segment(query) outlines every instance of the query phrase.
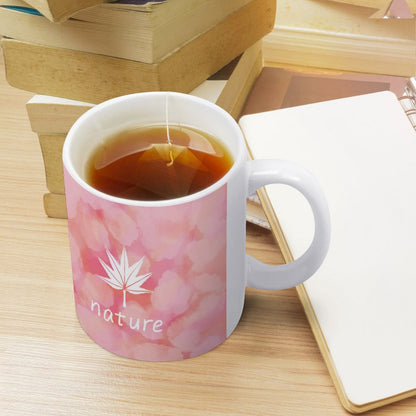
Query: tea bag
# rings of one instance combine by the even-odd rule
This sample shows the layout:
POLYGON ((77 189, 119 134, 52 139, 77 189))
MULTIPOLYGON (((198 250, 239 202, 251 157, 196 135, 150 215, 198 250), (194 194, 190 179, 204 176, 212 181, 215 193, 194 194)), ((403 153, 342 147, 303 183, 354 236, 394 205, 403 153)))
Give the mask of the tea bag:
MULTIPOLYGON (((185 128, 186 132, 187 140, 180 143, 176 143, 176 146, 191 150, 208 154, 215 154, 216 152, 211 142, 207 138, 200 134, 194 131, 185 128)), ((169 109, 169 93, 166 94, 165 109, 166 137, 168 146, 173 151, 169 155, 170 161, 168 162, 171 166, 174 162, 175 158, 172 147, 173 145, 170 132, 169 109)))
POLYGON ((166 199, 181 196, 187 195, 192 187, 193 181, 196 174, 201 175, 201 172, 208 172, 202 161, 195 155, 194 151, 213 154, 215 151, 211 143, 203 136, 199 135, 198 140, 192 138, 191 130, 182 133, 179 143, 173 143, 170 132, 169 115, 169 95, 167 92, 165 104, 166 143, 158 143, 154 144, 141 155, 139 159, 140 172, 137 172, 142 188, 146 189, 160 198, 166 199), (157 169, 155 161, 159 161, 157 169), (149 169, 151 164, 154 169, 149 169))
POLYGON ((204 165, 193 153, 189 148, 179 145, 164 143, 154 144, 140 156, 138 162, 139 169, 136 174, 142 188, 151 192, 162 199, 167 199, 187 195, 191 188, 196 173, 207 172, 208 170, 204 165), (155 161, 158 161, 157 165, 155 161))
POLYGON ((172 145, 170 134, 169 118, 168 113, 168 100, 169 94, 168 92, 166 96, 165 107, 165 113, 166 131, 169 154, 169 161, 166 166, 172 166, 174 161, 174 160, 172 145))

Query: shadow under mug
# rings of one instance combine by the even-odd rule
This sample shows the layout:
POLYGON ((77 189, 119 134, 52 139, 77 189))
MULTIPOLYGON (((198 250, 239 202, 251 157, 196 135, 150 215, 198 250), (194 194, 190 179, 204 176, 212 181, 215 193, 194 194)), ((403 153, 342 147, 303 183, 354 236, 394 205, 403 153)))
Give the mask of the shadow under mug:
POLYGON ((85 332, 100 346, 120 356, 147 361, 165 361, 185 359, 205 353, 225 341, 238 324, 243 309, 246 286, 272 290, 292 287, 305 281, 319 268, 328 251, 330 236, 330 223, 327 203, 320 187, 312 175, 300 167, 287 161, 273 160, 248 161, 244 138, 235 120, 221 108, 203 99, 180 93, 152 92, 123 96, 99 104, 80 117, 68 133, 63 150, 63 159, 75 303, 78 319, 85 332), (206 132, 223 141, 232 154, 234 162, 230 170, 217 182, 201 191, 181 198, 158 201, 143 201, 123 199, 105 194, 91 187, 85 180, 85 167, 91 152, 106 138, 126 129, 164 123, 166 99, 169 104, 169 123, 187 125, 206 132), (260 187, 272 183, 287 184, 299 190, 309 202, 315 220, 315 233, 310 248, 299 258, 289 264, 274 266, 261 263, 245 253, 246 198, 260 187))

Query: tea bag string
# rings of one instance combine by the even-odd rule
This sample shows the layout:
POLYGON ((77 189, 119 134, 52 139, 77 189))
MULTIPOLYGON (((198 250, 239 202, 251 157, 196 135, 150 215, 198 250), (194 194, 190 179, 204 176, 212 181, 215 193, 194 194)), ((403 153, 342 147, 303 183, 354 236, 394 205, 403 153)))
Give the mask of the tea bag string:
POLYGON ((169 93, 166 93, 165 108, 165 116, 166 128, 167 140, 169 148, 169 156, 170 160, 167 164, 167 166, 172 166, 174 161, 173 158, 173 148, 172 143, 170 138, 169 123, 168 104, 169 93))

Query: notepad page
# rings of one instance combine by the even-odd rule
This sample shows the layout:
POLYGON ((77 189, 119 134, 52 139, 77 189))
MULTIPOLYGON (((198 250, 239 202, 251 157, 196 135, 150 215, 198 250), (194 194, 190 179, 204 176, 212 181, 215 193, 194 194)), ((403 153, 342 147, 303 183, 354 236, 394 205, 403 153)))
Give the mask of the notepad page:
MULTIPOLYGON (((321 268, 304 284, 343 389, 351 402, 359 406, 416 389, 416 135, 395 96, 390 91, 370 94, 245 116, 239 121, 254 159, 279 158, 294 161, 313 172, 324 189, 331 213, 332 234, 329 252, 321 268)), ((294 258, 299 257, 309 244, 313 233, 313 220, 308 205, 298 192, 281 185, 266 186, 266 191, 294 258)))

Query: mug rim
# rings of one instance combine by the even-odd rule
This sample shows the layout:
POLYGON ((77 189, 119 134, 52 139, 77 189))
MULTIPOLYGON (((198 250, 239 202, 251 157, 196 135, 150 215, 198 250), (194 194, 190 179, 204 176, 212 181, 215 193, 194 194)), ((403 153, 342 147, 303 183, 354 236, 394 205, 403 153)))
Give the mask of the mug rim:
POLYGON ((71 127, 66 137, 63 148, 62 155, 63 167, 75 182, 91 194, 99 198, 112 202, 124 205, 135 206, 160 207, 176 205, 187 203, 201 198, 214 192, 228 182, 231 177, 241 164, 245 162, 246 158, 245 144, 243 135, 237 123, 231 115, 219 106, 203 98, 182 93, 166 91, 157 91, 153 92, 144 92, 129 94, 113 98, 100 103, 91 108, 81 115, 71 127), (233 162, 231 168, 227 171, 225 175, 209 186, 197 192, 184 196, 176 198, 160 200, 139 200, 117 197, 98 190, 86 182, 78 173, 73 164, 70 154, 72 141, 76 140, 77 130, 92 117, 97 113, 108 107, 127 100, 133 100, 137 97, 153 96, 156 95, 165 96, 169 94, 180 97, 209 107, 218 113, 218 115, 225 118, 232 129, 235 131, 237 139, 237 151, 235 155, 233 153, 233 162))

